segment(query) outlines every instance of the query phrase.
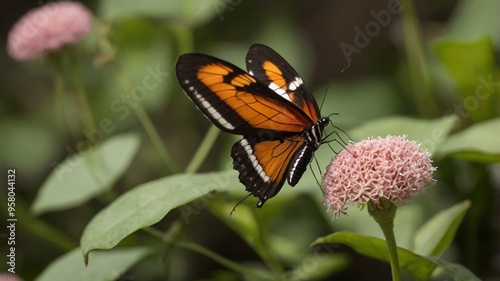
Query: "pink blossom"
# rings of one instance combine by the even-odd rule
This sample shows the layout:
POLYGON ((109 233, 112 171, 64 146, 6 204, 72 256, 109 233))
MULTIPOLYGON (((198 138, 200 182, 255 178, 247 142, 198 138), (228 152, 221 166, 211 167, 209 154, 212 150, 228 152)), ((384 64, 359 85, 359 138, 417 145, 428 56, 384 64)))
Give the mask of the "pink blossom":
POLYGON ((435 184, 432 174, 437 169, 432 166, 432 161, 428 152, 422 150, 416 142, 407 140, 405 136, 389 136, 385 138, 368 139, 355 143, 351 142, 346 148, 336 155, 327 168, 322 184, 325 195, 324 201, 332 210, 335 217, 346 213, 348 203, 365 204, 369 201, 378 205, 380 199, 384 198, 394 203, 399 202, 403 203, 412 197, 416 192, 423 193, 426 186, 435 184))
POLYGON ((63 1, 61 2, 53 2, 38 8, 33 9, 20 18, 11 29, 8 36, 7 51, 11 57, 19 61, 26 60, 31 60, 43 57, 48 52, 58 51, 62 47, 69 44, 76 44, 91 30, 93 17, 90 11, 80 3, 76 2, 63 1))

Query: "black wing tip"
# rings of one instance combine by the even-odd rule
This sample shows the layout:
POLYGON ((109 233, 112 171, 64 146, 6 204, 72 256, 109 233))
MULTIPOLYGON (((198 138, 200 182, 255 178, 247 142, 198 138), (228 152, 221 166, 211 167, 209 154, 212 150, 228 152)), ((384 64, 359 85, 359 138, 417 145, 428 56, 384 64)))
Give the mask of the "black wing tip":
MULTIPOLYGON (((255 208, 262 208, 265 202, 269 199, 271 198, 263 197, 259 197, 257 202, 255 206, 255 208)), ((255 194, 254 196, 256 196, 255 194)))
POLYGON ((186 65, 190 67, 194 64, 195 65, 201 65, 207 62, 214 61, 220 61, 220 59, 214 57, 209 55, 198 53, 188 53, 180 55, 177 59, 176 64, 176 69, 179 69, 178 68, 186 65))
POLYGON ((264 44, 260 43, 256 43, 252 44, 249 48, 250 49, 273 49, 268 46, 264 44))

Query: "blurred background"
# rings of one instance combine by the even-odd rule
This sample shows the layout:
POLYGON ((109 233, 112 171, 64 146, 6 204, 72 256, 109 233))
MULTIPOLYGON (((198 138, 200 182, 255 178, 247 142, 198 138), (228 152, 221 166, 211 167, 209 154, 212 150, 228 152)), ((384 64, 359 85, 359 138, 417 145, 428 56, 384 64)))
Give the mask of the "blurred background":
MULTIPOLYGON (((145 75, 158 70, 162 78, 141 100, 180 172, 185 169, 211 125, 183 93, 176 80, 174 70, 176 58, 185 52, 200 52, 224 59, 245 69, 244 59, 249 46, 255 43, 264 43, 282 55, 298 72, 319 101, 324 100, 322 114, 339 113, 331 121, 347 132, 377 118, 400 115, 423 119, 438 118, 456 113, 459 121, 453 131, 458 131, 472 124, 498 117, 500 31, 499 6, 495 0, 474 1, 470 0, 415 1, 416 30, 413 34, 403 27, 400 11, 392 12, 398 2, 389 0, 363 1, 250 1, 246 0, 196 1, 131 1, 81 1, 96 15, 93 31, 78 48, 83 78, 95 120, 111 120, 113 129, 103 135, 103 139, 126 132, 138 132, 143 136, 140 148, 126 172, 111 188, 117 196, 142 183, 172 174, 149 141, 134 112, 135 102, 128 100, 116 68, 127 76, 132 85, 142 85, 145 75), (493 74, 492 98, 487 100, 491 107, 483 115, 467 112, 466 96, 460 93, 460 70, 450 71, 451 62, 468 55, 483 60, 490 68, 483 77, 493 74), (453 53, 447 51, 446 42, 470 42, 470 51, 453 53), (486 47, 477 51, 476 42, 485 42, 486 47)), ((29 210, 44 182, 57 165, 79 150, 75 143, 86 138, 79 122, 77 101, 68 83, 67 118, 62 125, 57 115, 58 101, 54 93, 53 70, 47 61, 15 62, 5 51, 8 31, 20 16, 44 2, 6 0, 0 12, 1 51, 0 56, 0 167, 3 174, 9 167, 17 170, 17 211, 19 222, 17 233, 17 273, 26 280, 33 280, 56 258, 76 247, 85 226, 95 214, 109 203, 105 194, 64 210, 35 215, 29 210), (59 242, 45 238, 56 234, 59 242)), ((464 265, 484 280, 500 280, 499 168, 496 160, 480 161, 450 157, 436 159, 438 185, 429 189, 426 196, 417 196, 414 203, 401 209, 401 229, 395 229, 399 244, 405 247, 410 232, 436 212, 465 199, 472 199, 472 207, 446 255, 450 260, 464 265)), ((365 211, 350 207, 349 216, 334 221, 321 202, 320 191, 308 169, 303 183, 297 187, 307 191, 274 198, 258 213, 268 230, 293 242, 287 266, 292 267, 294 257, 291 252, 306 253, 312 240, 334 231, 349 230, 381 237, 380 233, 365 211)), ((140 261, 118 280, 239 280, 217 263, 201 255, 182 249, 164 250, 140 261)), ((231 260, 246 264, 259 263, 259 257, 234 231, 207 209, 202 209, 185 228, 184 236, 231 260)), ((347 262, 322 280, 390 280, 389 265, 359 255, 345 246, 336 246, 335 253, 343 254, 347 262)), ((230 147, 237 137, 221 133, 199 170, 203 172, 231 169, 230 147)), ((138 233, 126 239, 123 245, 156 244, 148 234, 138 233)), ((182 215, 182 211, 170 212, 155 228, 165 230, 182 215)), ((326 156, 318 158, 321 167, 326 167, 331 153, 325 148, 326 156)), ((235 185, 236 199, 245 194, 242 185, 235 185)), ((470 65, 459 63, 454 67, 467 69, 470 65)), ((255 203, 252 197, 244 203, 251 206, 255 203)), ((2 198, 2 222, 6 203, 2 198)))

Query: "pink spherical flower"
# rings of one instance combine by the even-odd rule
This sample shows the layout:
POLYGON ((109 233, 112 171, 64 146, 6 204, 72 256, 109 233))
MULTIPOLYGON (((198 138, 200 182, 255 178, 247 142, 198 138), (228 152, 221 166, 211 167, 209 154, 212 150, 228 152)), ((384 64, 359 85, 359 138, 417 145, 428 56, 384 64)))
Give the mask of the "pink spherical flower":
POLYGON ((428 152, 422 150, 416 142, 407 140, 405 136, 389 136, 385 138, 366 139, 357 143, 350 143, 346 148, 336 155, 329 165, 323 179, 323 189, 325 193, 325 202, 332 210, 335 217, 346 213, 346 203, 365 204, 369 201, 378 205, 380 199, 384 198, 394 203, 403 202, 413 197, 416 192, 423 192, 427 186, 435 184, 432 174, 437 169, 432 166, 432 161, 428 152))
POLYGON ((38 8, 33 9, 26 14, 13 26, 8 35, 7 50, 10 56, 17 60, 31 60, 39 58, 49 52, 57 51, 65 45, 78 43, 91 29, 93 16, 89 10, 80 3, 63 1, 61 2, 53 2, 38 8))

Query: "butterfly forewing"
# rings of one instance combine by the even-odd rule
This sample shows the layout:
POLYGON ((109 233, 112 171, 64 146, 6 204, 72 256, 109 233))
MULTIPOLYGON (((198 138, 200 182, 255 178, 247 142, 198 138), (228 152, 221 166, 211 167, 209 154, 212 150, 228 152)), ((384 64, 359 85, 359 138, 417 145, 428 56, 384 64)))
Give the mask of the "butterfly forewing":
POLYGON ((311 93, 307 88, 303 80, 288 62, 272 49, 262 44, 253 44, 250 48, 247 54, 246 61, 248 72, 263 84, 265 84, 276 93, 290 101, 299 108, 315 123, 320 118, 318 105, 311 93))
POLYGON ((323 128, 326 124, 325 118, 320 118, 317 104, 298 74, 281 56, 268 47, 257 44, 251 47, 247 55, 247 63, 248 73, 230 63, 210 56, 199 54, 187 54, 180 57, 176 65, 176 73, 180 84, 188 96, 212 123, 222 130, 234 134, 243 135, 242 139, 234 144, 231 153, 234 168, 238 170, 240 182, 244 184, 247 190, 260 199, 256 207, 261 207, 264 202, 278 193, 286 180, 293 186, 299 181, 320 142, 323 128))
POLYGON ((300 132, 312 124, 310 120, 298 108, 290 106, 289 102, 283 99, 276 99, 274 92, 246 72, 231 64, 213 57, 197 54, 188 54, 180 57, 176 66, 176 71, 179 82, 187 94, 208 119, 223 131, 241 135, 262 134, 261 130, 272 131, 275 138, 285 137, 300 132))

